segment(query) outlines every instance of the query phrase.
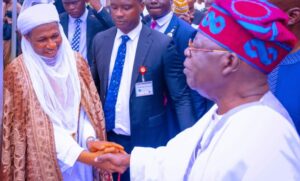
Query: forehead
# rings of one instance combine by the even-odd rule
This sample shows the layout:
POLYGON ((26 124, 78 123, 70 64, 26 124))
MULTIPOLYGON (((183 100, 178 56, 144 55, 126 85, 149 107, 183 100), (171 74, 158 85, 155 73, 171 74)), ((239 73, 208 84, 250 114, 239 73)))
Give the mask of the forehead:
POLYGON ((57 22, 51 22, 53 23, 48 23, 40 25, 32 29, 30 35, 33 36, 38 36, 43 34, 52 33, 50 32, 55 32, 59 31, 59 27, 57 22))

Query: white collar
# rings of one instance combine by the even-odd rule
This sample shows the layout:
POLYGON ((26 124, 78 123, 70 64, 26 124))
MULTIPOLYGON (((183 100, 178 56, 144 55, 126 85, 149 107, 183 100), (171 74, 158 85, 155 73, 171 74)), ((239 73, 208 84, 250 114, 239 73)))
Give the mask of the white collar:
MULTIPOLYGON (((133 30, 132 30, 128 33, 126 34, 129 36, 130 40, 134 40, 140 33, 142 29, 142 24, 140 20, 139 23, 133 30)), ((119 29, 117 29, 116 39, 117 38, 121 38, 122 34, 123 35, 125 34, 119 29)))
POLYGON ((173 12, 171 10, 169 13, 162 17, 156 20, 156 21, 159 26, 160 27, 161 27, 170 22, 173 16, 173 12))

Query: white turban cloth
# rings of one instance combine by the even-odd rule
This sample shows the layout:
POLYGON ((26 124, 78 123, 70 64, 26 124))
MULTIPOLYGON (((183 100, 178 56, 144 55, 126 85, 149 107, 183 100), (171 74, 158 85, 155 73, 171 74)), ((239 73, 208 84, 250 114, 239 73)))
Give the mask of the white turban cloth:
POLYGON ((53 4, 37 4, 35 5, 27 8, 22 11, 19 16, 17 22, 17 26, 22 35, 24 35, 31 31, 34 28, 40 25, 53 22, 59 22, 59 16, 55 7, 53 4))
MULTIPOLYGON (((22 10, 18 18, 18 27, 23 36, 21 42, 24 63, 28 71, 33 88, 39 102, 43 110, 47 115, 55 128, 65 132, 70 135, 77 132, 78 126, 78 121, 80 106, 81 93, 80 84, 76 63, 75 54, 71 47, 69 42, 64 33, 62 27, 59 23, 59 17, 56 9, 53 4, 36 4, 32 6, 28 6, 28 4, 32 5, 32 0, 26 3, 27 7, 22 10), (44 57, 35 52, 29 40, 24 36, 38 26, 53 22, 57 22, 62 40, 62 42, 58 49, 56 57, 44 57), (49 62, 55 62, 51 66, 49 62)), ((36 36, 32 32, 29 36, 36 36)))

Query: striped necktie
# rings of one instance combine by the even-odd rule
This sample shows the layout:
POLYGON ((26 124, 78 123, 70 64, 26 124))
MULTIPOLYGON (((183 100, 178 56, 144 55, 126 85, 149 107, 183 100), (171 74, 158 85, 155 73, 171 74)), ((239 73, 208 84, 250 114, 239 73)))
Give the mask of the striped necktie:
POLYGON ((75 32, 72 39, 71 45, 73 50, 79 52, 80 40, 80 36, 81 32, 80 25, 82 21, 81 19, 76 19, 75 22, 76 27, 75 28, 75 32))

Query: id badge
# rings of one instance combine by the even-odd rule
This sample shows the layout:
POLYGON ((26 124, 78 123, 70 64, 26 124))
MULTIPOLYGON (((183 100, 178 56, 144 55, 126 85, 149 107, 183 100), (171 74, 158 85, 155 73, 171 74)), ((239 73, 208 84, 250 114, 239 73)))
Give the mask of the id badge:
POLYGON ((144 82, 139 82, 135 84, 136 96, 137 97, 148 96, 153 95, 153 85, 152 81, 146 81, 144 82))

